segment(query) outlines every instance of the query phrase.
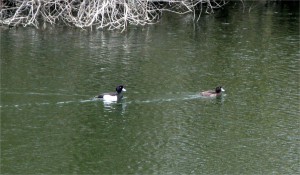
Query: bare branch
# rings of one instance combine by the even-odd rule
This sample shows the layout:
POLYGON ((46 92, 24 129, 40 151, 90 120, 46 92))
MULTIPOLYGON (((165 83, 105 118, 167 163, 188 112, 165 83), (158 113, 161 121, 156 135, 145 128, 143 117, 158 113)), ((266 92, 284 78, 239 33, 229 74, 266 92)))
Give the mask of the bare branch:
POLYGON ((11 1, 2 1, 0 13, 0 24, 2 24, 14 26, 21 25, 25 26, 30 25, 38 28, 42 24, 48 23, 52 25, 59 23, 63 23, 70 26, 75 26, 81 28, 108 28, 109 30, 118 29, 125 30, 128 24, 141 25, 152 24, 156 22, 164 11, 167 11, 178 14, 194 13, 194 21, 196 18, 196 12, 197 6, 200 11, 197 21, 198 21, 201 15, 203 8, 205 8, 205 13, 213 13, 215 8, 219 8, 226 4, 226 0, 64 0, 13 0, 11 1))

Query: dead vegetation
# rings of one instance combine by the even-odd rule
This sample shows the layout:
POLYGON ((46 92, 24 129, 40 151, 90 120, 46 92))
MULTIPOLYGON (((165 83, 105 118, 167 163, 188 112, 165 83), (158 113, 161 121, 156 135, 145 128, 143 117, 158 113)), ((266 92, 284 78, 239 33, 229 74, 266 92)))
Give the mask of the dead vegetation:
POLYGON ((26 26, 30 25, 38 28, 42 26, 58 24, 62 23, 69 26, 75 26, 81 28, 96 28, 98 29, 107 28, 111 30, 116 29, 125 30, 128 24, 139 25, 153 24, 158 21, 164 11, 167 11, 179 14, 192 13, 194 14, 194 20, 198 20, 202 13, 213 13, 214 9, 219 8, 227 2, 224 0, 145 0, 3 0, 0 5, 0 22, 2 25, 17 26, 21 25, 26 26))

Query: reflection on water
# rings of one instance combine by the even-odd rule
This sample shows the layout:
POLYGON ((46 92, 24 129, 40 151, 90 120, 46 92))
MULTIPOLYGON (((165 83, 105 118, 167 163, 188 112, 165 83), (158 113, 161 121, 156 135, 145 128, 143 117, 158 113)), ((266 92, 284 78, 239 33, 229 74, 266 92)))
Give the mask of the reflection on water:
POLYGON ((299 69, 299 12, 290 13, 286 8, 278 9, 275 5, 269 8, 261 7, 253 8, 250 14, 228 11, 226 17, 203 16, 198 25, 188 20, 191 16, 181 17, 167 15, 156 26, 132 27, 122 34, 116 31, 86 31, 62 28, 55 28, 44 31, 28 28, 21 28, 1 31, 1 100, 0 104, 1 116, 1 172, 15 174, 19 173, 30 174, 42 173, 61 174, 190 174, 297 174, 299 159, 299 69), (110 103, 93 99, 94 95, 108 90, 118 84, 125 84, 127 92, 121 101, 110 103), (207 98, 200 95, 201 91, 213 88, 219 85, 225 86, 226 92, 219 98, 207 98))

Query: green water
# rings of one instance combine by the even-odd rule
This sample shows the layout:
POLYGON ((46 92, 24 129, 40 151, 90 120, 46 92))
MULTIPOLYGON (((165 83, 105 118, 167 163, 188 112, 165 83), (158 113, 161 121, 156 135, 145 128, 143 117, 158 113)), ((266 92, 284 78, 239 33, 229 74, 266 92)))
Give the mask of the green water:
POLYGON ((1 31, 1 173, 7 174, 172 174, 300 174, 299 161, 300 134, 299 109, 299 13, 285 7, 272 6, 267 8, 254 6, 251 13, 233 10, 226 16, 202 16, 198 23, 191 22, 192 16, 166 15, 158 24, 141 27, 130 27, 126 32, 112 31, 86 31, 61 27, 49 27, 45 30, 38 30, 31 28, 20 28, 1 31), (108 104, 91 99, 100 92, 112 91, 119 84, 125 84, 127 90, 121 102, 108 104), (205 98, 198 95, 202 91, 215 88, 218 84, 223 86, 227 92, 220 98, 205 98))

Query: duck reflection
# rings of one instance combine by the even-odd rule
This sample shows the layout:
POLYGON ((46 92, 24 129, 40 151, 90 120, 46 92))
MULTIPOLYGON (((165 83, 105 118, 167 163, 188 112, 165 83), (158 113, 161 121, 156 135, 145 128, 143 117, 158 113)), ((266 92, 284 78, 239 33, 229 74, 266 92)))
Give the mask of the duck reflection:
POLYGON ((127 105, 125 100, 121 100, 121 101, 114 102, 110 101, 103 101, 103 106, 105 111, 110 112, 117 112, 115 111, 122 113, 120 114, 124 114, 126 110, 127 105))

